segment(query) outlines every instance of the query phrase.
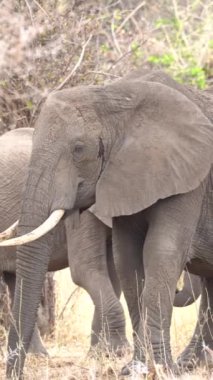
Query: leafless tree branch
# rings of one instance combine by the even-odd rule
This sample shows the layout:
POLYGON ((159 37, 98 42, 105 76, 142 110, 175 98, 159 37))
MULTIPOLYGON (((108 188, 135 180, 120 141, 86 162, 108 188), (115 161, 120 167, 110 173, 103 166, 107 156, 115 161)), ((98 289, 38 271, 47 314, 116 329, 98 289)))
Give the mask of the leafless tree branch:
POLYGON ((92 37, 92 33, 84 44, 82 48, 82 50, 79 58, 76 64, 72 70, 63 81, 63 82, 56 87, 55 90, 61 90, 70 79, 73 76, 80 66, 83 60, 86 48, 90 41, 92 37))

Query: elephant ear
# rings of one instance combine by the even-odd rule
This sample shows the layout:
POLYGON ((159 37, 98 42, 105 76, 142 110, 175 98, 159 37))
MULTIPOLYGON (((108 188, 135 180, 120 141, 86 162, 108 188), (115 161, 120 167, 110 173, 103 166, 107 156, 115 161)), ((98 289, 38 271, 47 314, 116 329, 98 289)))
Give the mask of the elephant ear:
POLYGON ((102 122, 113 125, 114 130, 111 134, 118 137, 105 166, 96 187, 96 201, 91 210, 96 216, 103 220, 103 217, 113 217, 136 213, 148 207, 157 201, 176 194, 185 193, 197 188, 208 173, 213 159, 213 127, 208 118, 206 118, 199 108, 180 92, 161 83, 147 82, 136 80, 128 81, 123 80, 105 88, 105 113, 102 122))

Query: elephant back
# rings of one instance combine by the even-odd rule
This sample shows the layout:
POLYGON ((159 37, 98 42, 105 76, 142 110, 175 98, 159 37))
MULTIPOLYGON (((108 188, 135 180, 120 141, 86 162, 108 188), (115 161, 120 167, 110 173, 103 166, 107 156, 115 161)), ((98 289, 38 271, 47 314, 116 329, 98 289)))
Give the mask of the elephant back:
POLYGON ((26 176, 32 147, 32 139, 33 129, 29 128, 21 128, 6 133, 0 137, 0 230, 2 231, 14 222, 18 217, 20 206, 22 191, 26 176))
POLYGON ((205 116, 213 123, 213 86, 205 90, 200 90, 189 85, 184 85, 177 82, 171 77, 162 70, 154 70, 150 71, 150 70, 139 69, 134 71, 126 77, 128 78, 160 83, 174 89, 178 91, 184 95, 201 109, 205 116))

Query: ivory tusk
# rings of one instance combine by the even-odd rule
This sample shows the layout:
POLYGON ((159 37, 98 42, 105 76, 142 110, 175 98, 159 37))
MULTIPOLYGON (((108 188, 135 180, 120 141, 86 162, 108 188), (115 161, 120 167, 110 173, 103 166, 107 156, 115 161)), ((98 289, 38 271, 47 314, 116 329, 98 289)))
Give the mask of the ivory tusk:
POLYGON ((1 241, 11 238, 13 236, 17 226, 18 226, 19 220, 16 221, 16 222, 11 225, 11 226, 1 233, 0 234, 0 241, 1 241))
POLYGON ((65 212, 64 210, 60 209, 52 212, 50 216, 46 219, 44 223, 43 223, 38 227, 32 231, 22 236, 0 242, 0 247, 3 246, 11 246, 22 245, 33 241, 36 240, 44 235, 55 227, 59 222, 63 216, 65 212))

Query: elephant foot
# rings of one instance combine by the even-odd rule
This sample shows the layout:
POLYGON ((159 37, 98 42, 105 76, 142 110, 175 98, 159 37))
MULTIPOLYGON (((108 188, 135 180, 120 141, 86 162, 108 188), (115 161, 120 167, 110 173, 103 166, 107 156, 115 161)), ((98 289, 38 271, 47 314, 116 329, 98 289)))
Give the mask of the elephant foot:
POLYGON ((151 366, 151 365, 144 364, 142 361, 133 359, 133 360, 128 363, 127 365, 122 368, 120 375, 123 376, 131 376, 131 378, 138 378, 138 376, 140 376, 151 379, 161 378, 165 378, 165 374, 169 376, 169 378, 174 376, 179 375, 179 371, 176 365, 172 365, 168 367, 168 364, 165 365, 156 363, 151 366))
POLYGON ((130 345, 121 345, 114 347, 110 346, 105 343, 106 344, 103 344, 101 343, 91 347, 89 351, 89 355, 94 356, 99 356, 103 355, 106 357, 115 356, 120 358, 124 356, 128 353, 130 352, 130 345))
POLYGON ((128 353, 130 353, 131 347, 128 341, 127 340, 121 341, 112 341, 108 342, 104 340, 102 342, 101 339, 98 343, 94 344, 92 344, 90 350, 89 349, 89 354, 93 356, 102 355, 108 357, 112 355, 114 355, 118 357, 122 357, 126 355, 128 353))
POLYGON ((34 354, 36 355, 49 356, 47 349, 45 348, 43 344, 38 344, 40 345, 34 344, 36 345, 32 344, 31 344, 29 348, 28 353, 34 354))
POLYGON ((130 353, 131 347, 124 334, 122 337, 117 334, 113 335, 107 336, 103 334, 95 335, 94 332, 91 336, 91 346, 90 351, 91 353, 96 352, 94 353, 104 354, 105 356, 116 355, 117 357, 121 357, 128 353, 130 353))
POLYGON ((121 340, 110 341, 107 345, 106 348, 109 354, 113 354, 117 356, 118 357, 122 357, 124 356, 131 351, 131 347, 127 339, 125 339, 121 341, 121 340))
POLYGON ((204 367, 212 371, 213 367, 213 350, 207 345, 203 345, 202 348, 199 344, 199 346, 195 348, 190 346, 184 350, 184 351, 180 356, 177 361, 177 364, 179 368, 180 368, 182 372, 186 371, 190 371, 194 370, 197 366, 204 367))
POLYGON ((35 355, 40 355, 49 356, 47 351, 44 345, 43 344, 39 331, 37 327, 37 325, 34 330, 34 332, 31 341, 28 351, 28 353, 37 354, 35 355))
POLYGON ((149 370, 147 366, 143 362, 136 360, 132 360, 126 365, 122 368, 120 375, 123 376, 130 376, 133 378, 137 377, 138 376, 146 376, 149 374, 149 370))
POLYGON ((6 379, 11 380, 15 379, 19 380, 23 380, 24 379, 23 370, 24 363, 26 355, 24 349, 20 349, 16 348, 18 349, 8 351, 8 355, 7 358, 6 379))

